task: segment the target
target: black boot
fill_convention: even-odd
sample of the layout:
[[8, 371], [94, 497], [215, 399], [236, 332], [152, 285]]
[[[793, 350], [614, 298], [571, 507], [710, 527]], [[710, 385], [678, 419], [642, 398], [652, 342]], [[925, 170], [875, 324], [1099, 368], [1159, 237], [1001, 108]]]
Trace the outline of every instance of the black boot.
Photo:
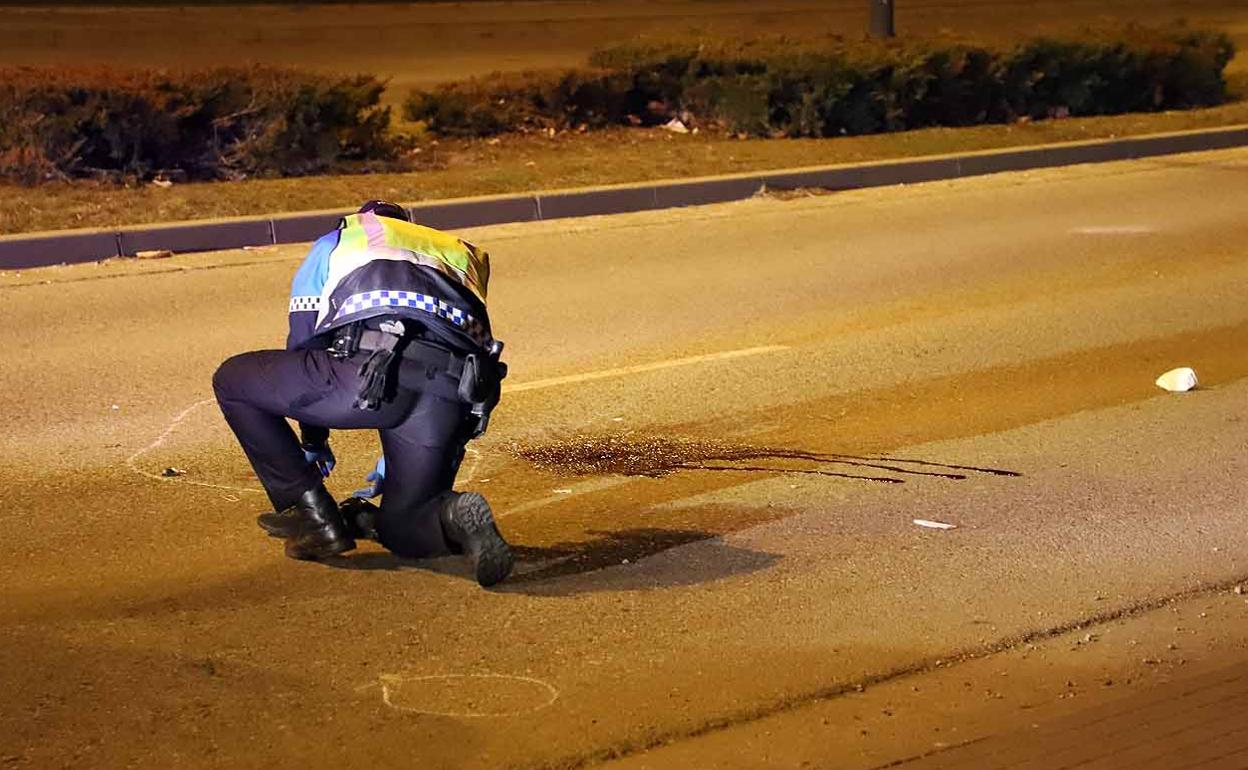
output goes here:
[[439, 499], [439, 517], [444, 534], [452, 544], [459, 547], [473, 562], [477, 581], [482, 587], [494, 585], [507, 577], [513, 566], [513, 558], [510, 548], [497, 529], [491, 510], [484, 497], [477, 493], [459, 493], [449, 492]]
[[[338, 504], [340, 513], [349, 534], [356, 539], [377, 540], [375, 521], [378, 506], [363, 498], [351, 497]], [[258, 515], [257, 524], [270, 535], [284, 539], [293, 537], [298, 534], [302, 516], [297, 506], [278, 512], [266, 512]]]
[[257, 517], [257, 524], [271, 536], [285, 539], [295, 536], [298, 532], [302, 516], [297, 506], [293, 506], [281, 511], [260, 513]]
[[376, 541], [378, 538], [376, 530], [376, 518], [379, 511], [379, 507], [367, 499], [356, 497], [351, 497], [339, 503], [339, 509], [350, 534], [357, 539], [363, 539]]
[[[287, 536], [286, 555], [292, 558], [306, 560], [322, 559], [354, 549], [356, 544], [344, 523], [334, 500], [323, 486], [319, 485], [304, 493], [295, 505], [276, 514], [293, 532]], [[289, 521], [296, 522], [290, 526]]]

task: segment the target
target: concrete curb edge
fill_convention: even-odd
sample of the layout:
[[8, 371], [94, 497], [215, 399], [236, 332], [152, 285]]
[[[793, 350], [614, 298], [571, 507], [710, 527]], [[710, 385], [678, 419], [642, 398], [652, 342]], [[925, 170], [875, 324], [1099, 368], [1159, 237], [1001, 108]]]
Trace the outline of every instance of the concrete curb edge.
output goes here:
[[[749, 198], [763, 189], [817, 188], [837, 191], [925, 182], [1023, 170], [1127, 160], [1248, 145], [1248, 125], [1201, 130], [864, 163], [780, 170], [681, 180], [414, 203], [407, 206], [414, 221], [440, 229], [456, 229], [506, 223], [613, 214], [728, 202]], [[0, 236], [0, 269], [18, 269], [93, 261], [161, 248], [184, 253], [310, 241], [333, 228], [345, 210], [324, 210], [259, 217], [247, 217], [106, 229], [59, 231]]]

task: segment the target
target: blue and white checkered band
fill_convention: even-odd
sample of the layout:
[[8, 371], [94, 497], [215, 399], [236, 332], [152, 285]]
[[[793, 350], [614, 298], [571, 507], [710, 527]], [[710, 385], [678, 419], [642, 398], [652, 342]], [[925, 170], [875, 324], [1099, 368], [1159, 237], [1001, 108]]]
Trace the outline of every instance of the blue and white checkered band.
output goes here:
[[321, 296], [294, 296], [290, 298], [289, 312], [313, 311], [314, 312], [319, 310], [321, 300]]
[[435, 297], [417, 292], [390, 290], [375, 290], [349, 296], [342, 304], [333, 318], [333, 322], [345, 317], [362, 311], [380, 307], [405, 307], [419, 310], [447, 320], [464, 331], [477, 342], [482, 345], [486, 343], [484, 327], [475, 318], [461, 310]]

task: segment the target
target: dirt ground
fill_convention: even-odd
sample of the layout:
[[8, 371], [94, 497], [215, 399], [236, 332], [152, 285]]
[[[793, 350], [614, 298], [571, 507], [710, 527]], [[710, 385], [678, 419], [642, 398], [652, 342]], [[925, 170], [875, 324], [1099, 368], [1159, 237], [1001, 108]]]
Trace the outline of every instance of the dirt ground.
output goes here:
[[[743, 0], [554, 0], [547, 2], [338, 6], [311, 5], [226, 7], [5, 9], [0, 35], [0, 64], [104, 64], [151, 67], [203, 66], [252, 61], [338, 72], [366, 72], [391, 79], [388, 99], [397, 104], [408, 89], [490, 72], [581, 64], [589, 52], [604, 45], [628, 40], [697, 36], [863, 34], [868, 5], [861, 0], [775, 0], [764, 5]], [[1228, 31], [1243, 50], [1248, 48], [1248, 7], [1231, 0], [904, 0], [897, 4], [897, 23], [900, 34], [947, 34], [992, 39], [1126, 23], [1166, 24], [1179, 19]], [[1232, 67], [1246, 67], [1242, 56]]]
[[[465, 234], [494, 255], [491, 315], [513, 373], [491, 432], [475, 445], [460, 484], [488, 495], [520, 557], [516, 577], [495, 591], [480, 591], [457, 559], [403, 563], [371, 544], [329, 564], [294, 563], [252, 523], [265, 500], [208, 396], [212, 370], [233, 352], [280, 345], [297, 247], [0, 273], [0, 319], [12, 351], [0, 374], [0, 528], [0, 652], [0, 759], [9, 767], [268, 767], [585, 768], [616, 760], [648, 767], [780, 767], [991, 766], [967, 753], [994, 746], [1041, 767], [1076, 725], [1115, 724], [1115, 739], [1082, 739], [1083, 747], [1123, 750], [1196, 725], [1201, 744], [1235, 751], [1233, 725], [1192, 716], [1183, 691], [1234, 706], [1243, 699], [1242, 677], [1214, 675], [1244, 664], [1248, 616], [1241, 585], [1248, 576], [1246, 385], [1248, 152], [1241, 150], [839, 194], [580, 220], [482, 228]], [[375, 436], [338, 432], [334, 493], [355, 489], [376, 456]], [[1203, 388], [1182, 396], [1159, 391], [1152, 379], [1178, 364], [1197, 368]], [[916, 518], [956, 525], [949, 531], [915, 525]], [[1152, 722], [1129, 723], [1146, 706]]]

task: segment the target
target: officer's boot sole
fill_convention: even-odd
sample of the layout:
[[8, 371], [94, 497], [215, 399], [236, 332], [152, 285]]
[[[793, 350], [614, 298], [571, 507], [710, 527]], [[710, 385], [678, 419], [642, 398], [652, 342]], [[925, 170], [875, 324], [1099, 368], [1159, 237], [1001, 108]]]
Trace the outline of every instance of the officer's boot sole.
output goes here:
[[449, 517], [453, 523], [454, 532], [465, 554], [473, 561], [476, 579], [480, 586], [487, 587], [499, 583], [509, 575], [513, 567], [514, 559], [510, 548], [497, 528], [488, 502], [479, 493], [470, 492], [457, 495], [450, 505]]

